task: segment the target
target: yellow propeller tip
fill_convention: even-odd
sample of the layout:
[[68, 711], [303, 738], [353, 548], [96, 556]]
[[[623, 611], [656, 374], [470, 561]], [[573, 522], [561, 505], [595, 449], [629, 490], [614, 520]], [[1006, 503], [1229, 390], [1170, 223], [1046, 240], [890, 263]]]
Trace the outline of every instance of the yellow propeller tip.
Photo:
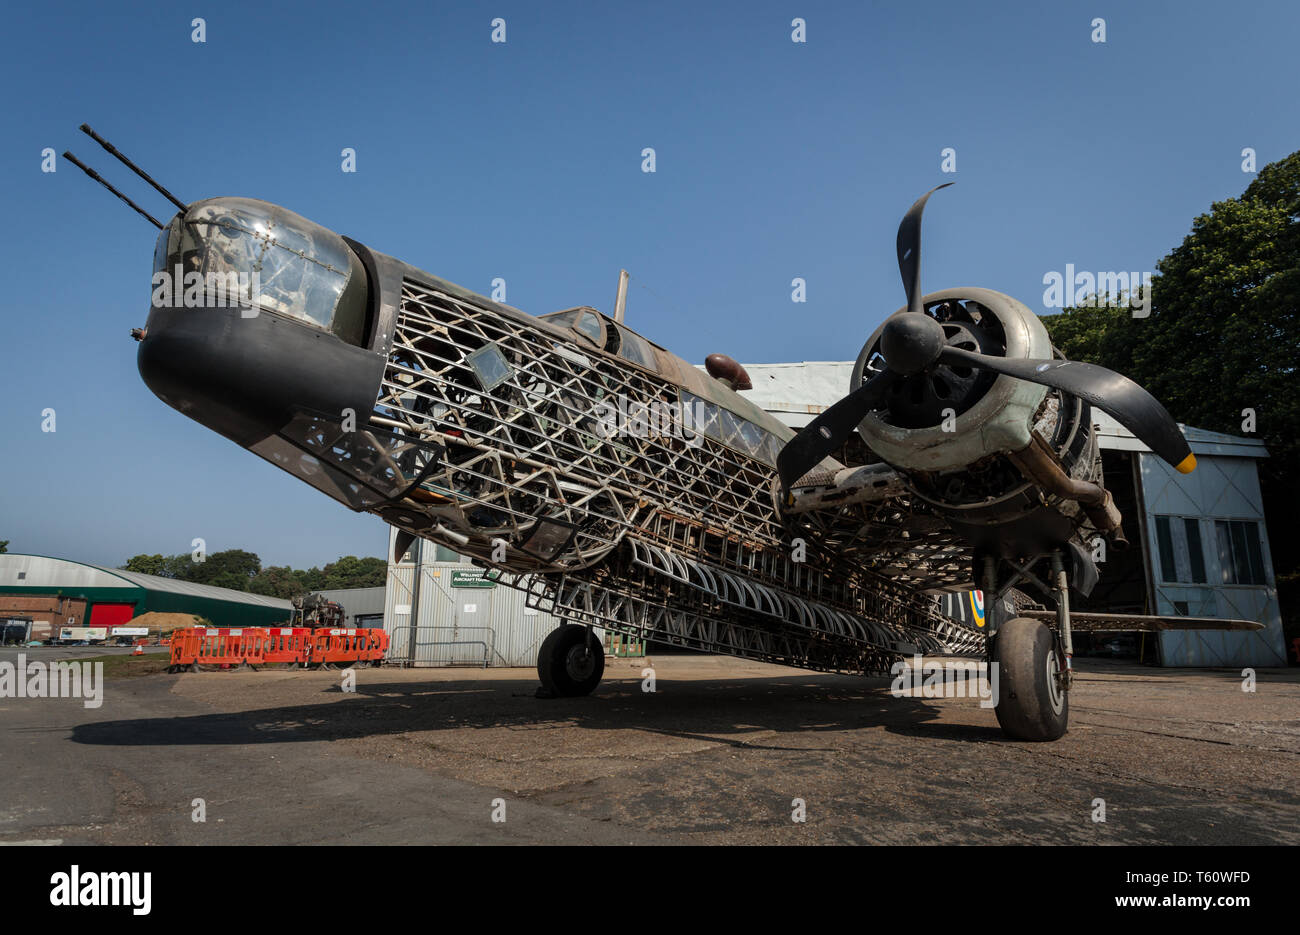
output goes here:
[[1190, 473], [1195, 470], [1197, 463], [1196, 458], [1194, 454], [1189, 453], [1187, 457], [1176, 466], [1176, 470], [1181, 473], [1186, 474]]

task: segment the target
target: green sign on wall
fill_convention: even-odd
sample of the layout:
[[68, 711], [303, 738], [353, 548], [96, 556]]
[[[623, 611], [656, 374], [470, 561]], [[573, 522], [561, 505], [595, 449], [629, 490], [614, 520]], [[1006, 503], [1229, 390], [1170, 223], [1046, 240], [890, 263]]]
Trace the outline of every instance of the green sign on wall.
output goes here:
[[480, 569], [462, 571], [458, 570], [452, 572], [450, 585], [454, 588], [494, 588], [496, 583], [484, 577], [486, 570]]

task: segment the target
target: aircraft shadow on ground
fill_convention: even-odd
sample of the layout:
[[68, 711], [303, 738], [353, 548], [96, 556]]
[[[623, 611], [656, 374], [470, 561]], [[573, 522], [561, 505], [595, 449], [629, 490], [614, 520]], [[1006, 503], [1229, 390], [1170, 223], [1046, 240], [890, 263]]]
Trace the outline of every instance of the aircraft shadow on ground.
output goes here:
[[[73, 727], [72, 741], [92, 745], [155, 746], [227, 745], [321, 741], [420, 732], [497, 728], [527, 730], [571, 727], [586, 730], [638, 730], [753, 749], [809, 749], [779, 746], [771, 736], [745, 741], [745, 735], [859, 730], [880, 727], [892, 733], [935, 739], [981, 742], [1004, 740], [990, 709], [975, 709], [971, 698], [959, 703], [972, 707], [979, 724], [939, 722], [939, 709], [927, 699], [891, 697], [887, 680], [836, 679], [829, 685], [798, 676], [766, 679], [729, 679], [677, 682], [661, 679], [654, 694], [640, 691], [640, 681], [607, 681], [589, 698], [535, 699], [535, 679], [482, 682], [368, 682], [361, 675], [353, 698], [235, 712], [97, 721]], [[340, 695], [339, 686], [321, 687], [322, 694]], [[222, 678], [220, 672], [203, 677]]]

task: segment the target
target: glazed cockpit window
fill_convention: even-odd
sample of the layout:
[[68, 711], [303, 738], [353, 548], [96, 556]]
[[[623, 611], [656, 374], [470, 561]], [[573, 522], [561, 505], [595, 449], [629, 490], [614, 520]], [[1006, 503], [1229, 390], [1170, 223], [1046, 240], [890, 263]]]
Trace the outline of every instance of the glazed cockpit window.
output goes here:
[[[693, 421], [692, 429], [739, 452], [774, 467], [783, 443], [765, 429], [714, 403], [683, 390], [681, 396], [683, 410], [689, 410]], [[701, 419], [695, 421], [697, 414]]]
[[565, 311], [546, 315], [541, 318], [554, 326], [565, 328], [573, 326], [578, 314], [579, 309], [573, 309]]
[[600, 321], [597, 315], [589, 311], [583, 311], [580, 316], [575, 326], [577, 330], [585, 334], [595, 342], [599, 342], [601, 334], [601, 326]]
[[541, 316], [542, 319], [553, 325], [564, 328], [570, 328], [589, 338], [595, 343], [599, 344], [601, 337], [601, 324], [598, 316], [590, 310], [581, 308], [576, 308]]
[[354, 260], [338, 236], [281, 208], [243, 199], [216, 199], [190, 208], [181, 231], [179, 260], [185, 273], [201, 272], [206, 282], [219, 280], [236, 284], [242, 301], [329, 329], [338, 303], [354, 272]]
[[617, 354], [623, 358], [652, 370], [658, 370], [657, 364], [653, 350], [648, 343], [638, 335], [618, 325], [615, 325], [620, 338]]
[[155, 273], [168, 271], [168, 265], [171, 261], [170, 257], [176, 245], [176, 240], [179, 236], [180, 220], [179, 216], [160, 231], [155, 246], [153, 270]]

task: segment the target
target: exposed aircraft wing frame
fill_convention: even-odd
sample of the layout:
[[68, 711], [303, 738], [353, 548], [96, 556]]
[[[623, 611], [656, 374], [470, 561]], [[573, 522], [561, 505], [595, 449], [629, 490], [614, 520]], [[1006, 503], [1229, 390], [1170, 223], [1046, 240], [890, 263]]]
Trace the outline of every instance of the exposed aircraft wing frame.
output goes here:
[[[1230, 618], [1194, 617], [1083, 612], [1071, 610], [1070, 617], [1071, 629], [1078, 632], [1171, 632], [1196, 630], [1253, 631], [1264, 629], [1265, 625], [1259, 622]], [[1017, 615], [1043, 621], [1053, 626], [1057, 619], [1056, 611], [1048, 609], [1026, 608], [1017, 611]]]

